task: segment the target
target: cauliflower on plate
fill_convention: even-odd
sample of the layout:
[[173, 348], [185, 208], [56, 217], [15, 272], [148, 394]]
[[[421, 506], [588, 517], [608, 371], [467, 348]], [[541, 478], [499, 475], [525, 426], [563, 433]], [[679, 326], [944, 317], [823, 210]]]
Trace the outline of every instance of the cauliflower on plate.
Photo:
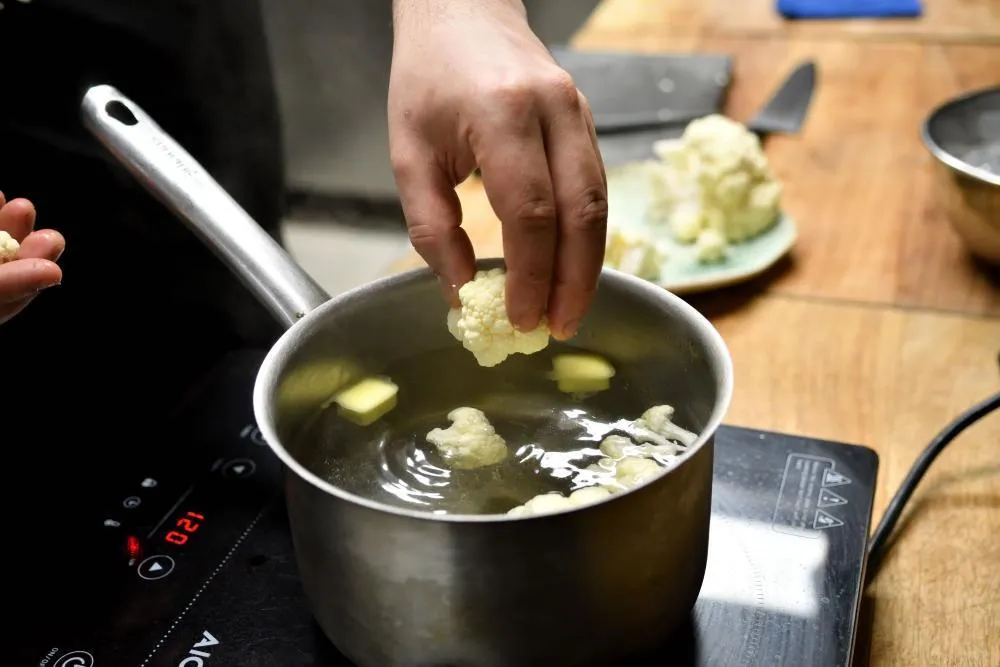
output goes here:
[[638, 235], [615, 228], [608, 231], [605, 255], [604, 265], [649, 281], [657, 281], [661, 274], [661, 265], [665, 258], [665, 254], [659, 250], [655, 241], [647, 235]]
[[768, 231], [778, 221], [782, 188], [771, 170], [758, 138], [742, 124], [718, 114], [712, 114], [691, 122], [680, 139], [655, 142], [653, 149], [663, 166], [659, 187], [663, 204], [656, 207], [657, 217], [669, 221], [672, 234], [682, 243], [698, 243], [698, 258], [704, 262], [718, 261], [724, 257], [726, 244], [738, 244]]

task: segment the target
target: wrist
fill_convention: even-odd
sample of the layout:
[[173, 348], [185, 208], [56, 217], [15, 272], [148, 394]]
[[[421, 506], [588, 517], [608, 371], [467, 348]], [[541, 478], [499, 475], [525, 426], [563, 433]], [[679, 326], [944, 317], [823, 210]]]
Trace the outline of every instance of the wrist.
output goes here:
[[456, 15], [495, 11], [508, 12], [513, 11], [523, 19], [527, 20], [527, 12], [522, 0], [392, 0], [392, 6], [394, 27], [411, 24], [425, 25], [445, 20]]

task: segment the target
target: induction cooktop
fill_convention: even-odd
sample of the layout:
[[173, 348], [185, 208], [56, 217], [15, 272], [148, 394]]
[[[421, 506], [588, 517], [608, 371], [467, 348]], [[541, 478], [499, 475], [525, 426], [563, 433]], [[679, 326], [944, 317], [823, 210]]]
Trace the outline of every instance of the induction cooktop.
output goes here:
[[[39, 601], [1, 641], [2, 664], [12, 667], [350, 667], [314, 623], [299, 583], [281, 490], [282, 471], [253, 422], [250, 390], [264, 353], [245, 350], [231, 355], [191, 396], [173, 420], [143, 442], [140, 456], [107, 473], [91, 499], [82, 499], [70, 514], [85, 542], [35, 559], [15, 575]], [[727, 426], [718, 431], [708, 567], [700, 598], [687, 624], [672, 637], [664, 637], [663, 653], [652, 663], [696, 667], [786, 666], [847, 667], [862, 648], [855, 643], [878, 458], [866, 447]]]

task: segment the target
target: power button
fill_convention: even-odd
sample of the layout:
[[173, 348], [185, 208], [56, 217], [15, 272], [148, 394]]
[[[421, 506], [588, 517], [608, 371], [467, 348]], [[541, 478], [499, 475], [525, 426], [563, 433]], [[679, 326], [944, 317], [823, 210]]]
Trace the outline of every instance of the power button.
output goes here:
[[69, 652], [59, 657], [53, 665], [53, 667], [92, 667], [95, 663], [93, 655], [86, 651], [77, 650]]

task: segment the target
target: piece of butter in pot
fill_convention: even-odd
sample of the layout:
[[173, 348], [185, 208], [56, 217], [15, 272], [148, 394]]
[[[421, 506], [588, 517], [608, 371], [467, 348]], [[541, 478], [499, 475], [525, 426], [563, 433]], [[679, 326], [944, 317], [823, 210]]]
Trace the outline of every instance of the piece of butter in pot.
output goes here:
[[556, 355], [553, 359], [553, 369], [550, 377], [557, 382], [558, 389], [564, 393], [577, 394], [595, 393], [609, 388], [611, 379], [615, 374], [615, 369], [606, 359], [594, 354], [587, 354], [576, 353]]
[[387, 378], [371, 376], [365, 378], [336, 394], [334, 401], [338, 406], [338, 413], [343, 417], [360, 426], [367, 426], [373, 423], [392, 410], [397, 405], [398, 386]]

